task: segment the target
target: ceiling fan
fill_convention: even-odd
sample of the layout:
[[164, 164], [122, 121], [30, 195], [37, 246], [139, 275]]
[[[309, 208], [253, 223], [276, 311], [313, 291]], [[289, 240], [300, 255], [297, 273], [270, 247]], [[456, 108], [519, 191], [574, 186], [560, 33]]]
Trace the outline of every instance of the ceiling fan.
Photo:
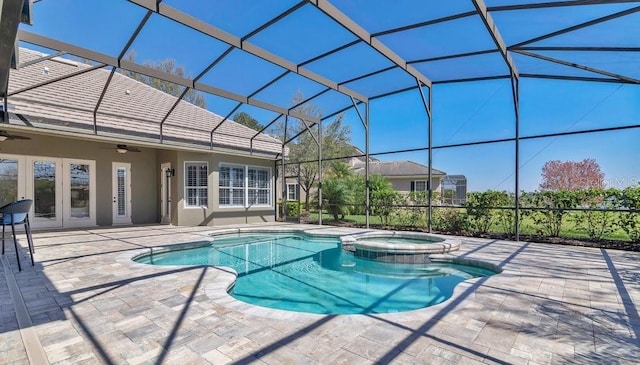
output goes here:
[[2, 130], [0, 130], [0, 141], [13, 140], [29, 140], [32, 138], [28, 137], [19, 135], [11, 134], [9, 132]]
[[141, 150], [135, 147], [128, 146], [124, 144], [118, 144], [116, 147], [116, 152], [123, 154], [129, 152], [141, 152]]

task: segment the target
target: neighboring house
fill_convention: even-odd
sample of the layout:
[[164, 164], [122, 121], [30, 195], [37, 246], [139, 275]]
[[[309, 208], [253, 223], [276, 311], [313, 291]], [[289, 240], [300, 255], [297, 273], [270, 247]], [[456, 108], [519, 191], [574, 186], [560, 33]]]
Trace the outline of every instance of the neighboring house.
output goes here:
[[10, 72], [7, 114], [0, 114], [8, 117], [0, 127], [0, 204], [24, 197], [35, 200], [30, 216], [34, 227], [56, 228], [102, 226], [121, 224], [171, 223], [177, 225], [216, 225], [274, 221], [274, 170], [276, 157], [282, 150], [280, 141], [228, 120], [116, 72], [110, 77], [110, 69], [98, 68], [61, 58], [48, 58], [42, 53], [20, 48], [20, 63], [36, 62]]
[[[381, 161], [369, 156], [369, 174], [382, 176], [389, 180], [395, 190], [406, 195], [412, 192], [426, 192], [428, 186], [427, 182], [428, 178], [428, 167], [412, 161]], [[286, 199], [290, 201], [304, 201], [305, 193], [297, 184], [297, 179], [292, 177], [288, 177], [286, 187]], [[435, 169], [431, 169], [431, 186], [432, 190], [441, 194], [443, 187], [443, 183], [447, 176], [445, 172]], [[350, 158], [347, 163], [353, 170], [357, 174], [364, 175], [365, 171], [365, 158], [363, 156]], [[282, 196], [281, 179], [277, 188], [279, 200]], [[362, 151], [356, 149], [357, 155], [364, 155]], [[465, 178], [464, 191], [464, 195], [466, 195], [466, 180]]]
[[[382, 176], [386, 178], [391, 182], [393, 189], [407, 195], [412, 192], [426, 192], [430, 185], [431, 191], [439, 191], [441, 182], [446, 175], [446, 173], [436, 169], [431, 168], [431, 183], [428, 185], [429, 168], [421, 164], [411, 161], [369, 161], [369, 174]], [[365, 174], [365, 162], [355, 162], [352, 166], [356, 173], [361, 174]]]

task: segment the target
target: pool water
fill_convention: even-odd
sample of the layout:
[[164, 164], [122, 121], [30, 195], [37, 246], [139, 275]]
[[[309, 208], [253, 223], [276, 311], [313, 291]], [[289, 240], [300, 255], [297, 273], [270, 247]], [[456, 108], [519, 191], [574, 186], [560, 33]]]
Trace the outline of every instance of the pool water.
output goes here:
[[492, 275], [492, 271], [464, 265], [450, 264], [392, 264], [357, 258], [342, 249], [338, 238], [314, 238], [293, 234], [237, 234], [215, 237], [212, 245], [198, 248], [157, 253], [137, 258], [137, 262], [159, 265], [211, 265], [232, 267], [238, 274], [237, 281], [230, 293], [236, 299], [259, 306], [302, 312], [330, 314], [383, 313], [413, 310], [443, 302], [449, 298], [457, 284], [470, 278]]

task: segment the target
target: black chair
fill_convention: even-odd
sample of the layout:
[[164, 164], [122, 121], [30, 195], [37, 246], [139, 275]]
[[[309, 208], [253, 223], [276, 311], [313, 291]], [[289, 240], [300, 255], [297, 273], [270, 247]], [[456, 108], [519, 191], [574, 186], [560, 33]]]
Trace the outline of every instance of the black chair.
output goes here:
[[4, 246], [5, 240], [5, 226], [9, 224], [11, 225], [19, 271], [21, 271], [20, 259], [15, 229], [15, 224], [24, 224], [31, 258], [32, 266], [34, 266], [33, 247], [33, 242], [30, 229], [30, 225], [28, 217], [28, 213], [30, 210], [32, 204], [32, 200], [28, 199], [21, 200], [10, 203], [0, 208], [0, 211], [2, 223], [2, 253], [4, 256], [5, 250]]

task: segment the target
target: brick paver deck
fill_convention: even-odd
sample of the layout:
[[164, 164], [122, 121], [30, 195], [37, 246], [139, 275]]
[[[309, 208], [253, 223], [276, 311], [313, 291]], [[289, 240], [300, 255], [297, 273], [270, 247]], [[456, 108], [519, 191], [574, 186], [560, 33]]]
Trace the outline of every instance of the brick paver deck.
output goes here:
[[[454, 255], [488, 261], [503, 267], [503, 273], [487, 278], [478, 278], [460, 284], [451, 299], [433, 307], [405, 313], [331, 316], [287, 312], [256, 307], [235, 300], [224, 292], [234, 275], [215, 267], [163, 267], [135, 264], [128, 259], [135, 253], [153, 246], [204, 240], [213, 229], [209, 227], [147, 226], [35, 233], [36, 267], [29, 266], [24, 237], [22, 253], [23, 271], [18, 272], [10, 240], [0, 268], [0, 363], [28, 363], [34, 346], [41, 346], [50, 364], [112, 364], [248, 364], [367, 364], [371, 363], [432, 364], [512, 363], [517, 364], [582, 363], [640, 363], [640, 254], [632, 252], [532, 243], [463, 238], [461, 249]], [[25, 328], [20, 329], [4, 268], [18, 286], [39, 343], [25, 342]], [[297, 227], [343, 232], [343, 228], [291, 225]]]

